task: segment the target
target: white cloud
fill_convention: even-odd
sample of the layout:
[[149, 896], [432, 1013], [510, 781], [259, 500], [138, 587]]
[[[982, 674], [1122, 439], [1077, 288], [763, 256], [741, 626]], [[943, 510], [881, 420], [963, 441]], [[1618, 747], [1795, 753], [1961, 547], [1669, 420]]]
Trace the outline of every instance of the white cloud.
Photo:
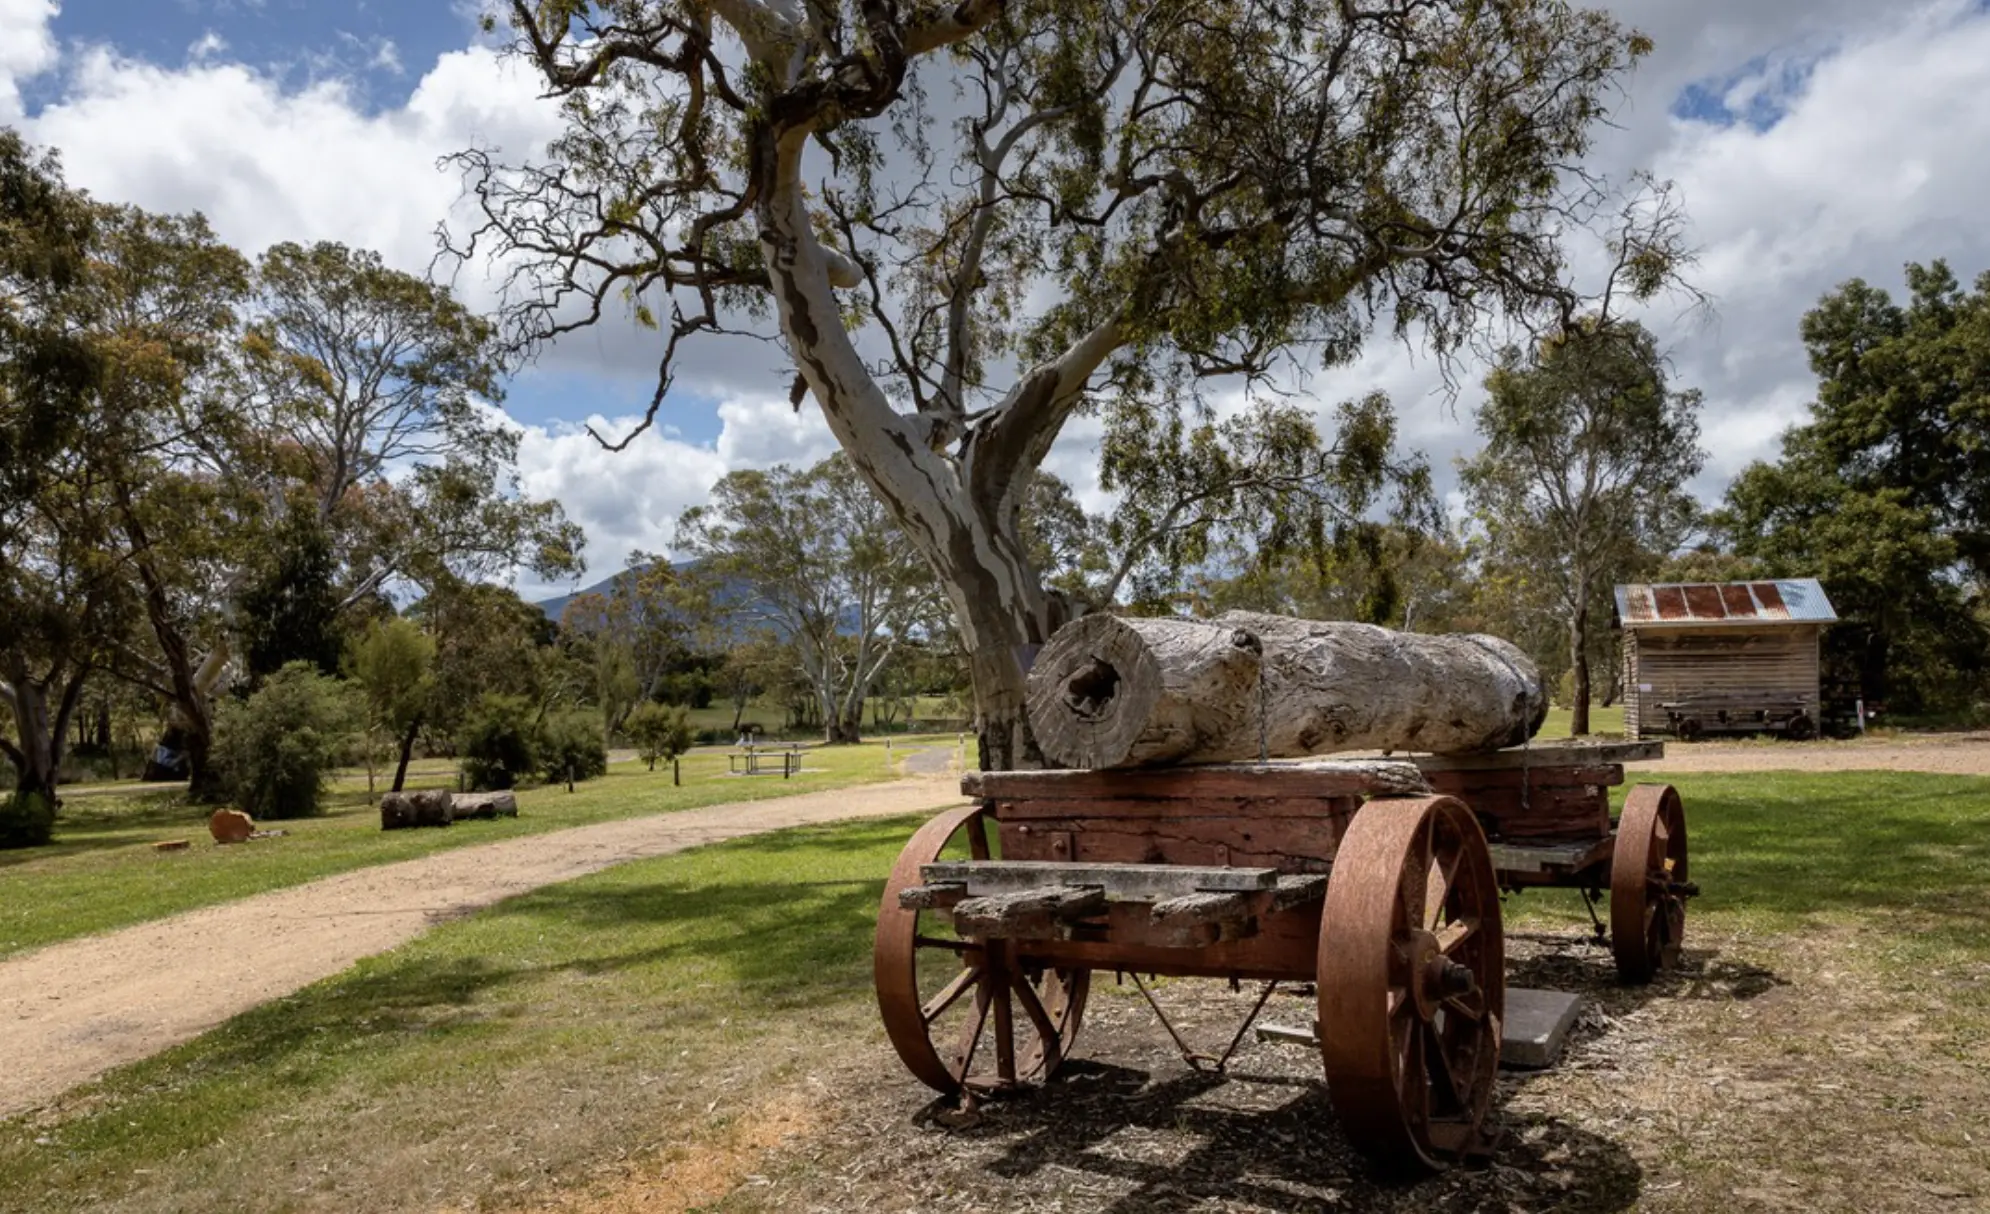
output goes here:
[[57, 0], [0, 0], [0, 124], [16, 123], [23, 113], [19, 85], [56, 65], [58, 51], [50, 26], [58, 10]]
[[26, 124], [32, 139], [61, 148], [68, 177], [100, 197], [166, 211], [202, 210], [223, 238], [252, 254], [280, 240], [334, 239], [379, 250], [394, 266], [424, 272], [434, 252], [434, 230], [460, 200], [460, 180], [437, 163], [440, 157], [477, 143], [529, 151], [557, 129], [554, 109], [538, 101], [528, 76], [487, 49], [473, 48], [441, 55], [400, 109], [368, 114], [348, 81], [334, 77], [288, 93], [273, 78], [246, 65], [204, 58], [175, 69], [131, 59], [103, 46], [71, 54], [66, 92]]
[[[728, 471], [727, 463], [715, 450], [683, 442], [653, 429], [634, 438], [622, 452], [607, 451], [580, 424], [520, 425], [519, 471], [521, 488], [529, 497], [558, 500], [587, 533], [588, 583], [624, 567], [633, 551], [664, 552], [671, 548], [677, 519], [685, 509], [708, 500], [710, 486]], [[604, 418], [596, 414], [585, 421], [611, 440], [629, 433], [640, 419], [631, 417]], [[563, 592], [568, 587], [547, 587], [527, 582], [519, 588], [530, 599]]]

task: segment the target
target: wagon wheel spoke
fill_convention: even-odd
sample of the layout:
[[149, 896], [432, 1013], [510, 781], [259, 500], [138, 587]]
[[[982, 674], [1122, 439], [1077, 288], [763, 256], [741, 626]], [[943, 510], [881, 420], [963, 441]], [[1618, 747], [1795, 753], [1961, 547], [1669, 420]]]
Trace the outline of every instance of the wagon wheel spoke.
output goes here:
[[1467, 995], [1451, 996], [1443, 1002], [1442, 1007], [1448, 1011], [1458, 1015], [1473, 1023], [1481, 1023], [1485, 1018], [1484, 996], [1480, 991]]
[[1426, 1025], [1423, 1034], [1425, 1049], [1424, 1066], [1444, 1098], [1443, 1105], [1447, 1110], [1465, 1107], [1469, 1104], [1469, 1089], [1459, 1081], [1447, 1050], [1444, 1034], [1433, 1025]]
[[980, 946], [973, 941], [956, 938], [951, 939], [924, 935], [915, 935], [914, 940], [915, 947], [945, 950], [960, 954], [979, 952]]
[[979, 982], [982, 972], [980, 966], [970, 966], [962, 971], [948, 986], [922, 1007], [922, 1018], [929, 1025]]
[[976, 1014], [972, 1020], [963, 1025], [960, 1039], [955, 1055], [954, 1075], [957, 1082], [965, 1086], [971, 1071], [973, 1059], [979, 1045], [988, 1016], [990, 1004], [985, 982], [974, 986]]
[[1436, 929], [1435, 934], [1440, 953], [1450, 956], [1475, 935], [1480, 925], [1479, 917], [1472, 915], [1463, 915]]
[[998, 1079], [1005, 1084], [1013, 1084], [1017, 1078], [1013, 1009], [1008, 982], [990, 983], [996, 987], [990, 995], [993, 1006]]
[[1419, 1019], [1410, 1019], [1407, 1030], [1402, 1036], [1398, 1059], [1401, 1091], [1410, 1104], [1406, 1110], [1413, 1119], [1420, 1122], [1428, 1119], [1430, 1111], [1430, 1076], [1427, 1064], [1428, 1049], [1425, 1040], [1429, 1031], [1428, 1025]]
[[1012, 987], [1028, 1018], [1034, 1027], [1042, 1046], [1044, 1068], [1054, 1070], [1062, 1055], [1059, 1029], [1043, 1005], [1035, 989], [1026, 976], [1018, 972], [1012, 975]]
[[967, 833], [971, 859], [979, 861], [989, 860], [991, 853], [984, 820], [980, 814], [967, 821]]

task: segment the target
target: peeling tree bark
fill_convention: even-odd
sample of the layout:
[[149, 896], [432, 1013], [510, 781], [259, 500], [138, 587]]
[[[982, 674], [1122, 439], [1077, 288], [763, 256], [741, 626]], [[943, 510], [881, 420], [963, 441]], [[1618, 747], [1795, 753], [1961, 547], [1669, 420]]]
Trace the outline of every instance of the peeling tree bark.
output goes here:
[[1369, 625], [1232, 612], [1208, 621], [1089, 616], [1056, 633], [1029, 676], [1029, 712], [1037, 740], [1049, 760], [1067, 767], [1099, 768], [1295, 757], [1367, 749], [1463, 754], [1522, 744], [1545, 718], [1547, 701], [1539, 670], [1519, 649], [1497, 638], [1474, 635], [1435, 636], [1397, 632]]

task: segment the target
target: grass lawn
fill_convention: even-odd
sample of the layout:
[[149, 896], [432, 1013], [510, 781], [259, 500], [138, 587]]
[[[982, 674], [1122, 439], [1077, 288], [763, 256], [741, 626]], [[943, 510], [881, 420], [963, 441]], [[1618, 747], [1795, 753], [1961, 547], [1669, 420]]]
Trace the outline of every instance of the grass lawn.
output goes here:
[[[1624, 706], [1620, 703], [1607, 707], [1592, 704], [1590, 726], [1591, 735], [1610, 735], [1621, 736], [1624, 732]], [[1572, 712], [1569, 708], [1551, 706], [1538, 736], [1542, 738], [1564, 738], [1572, 736]]]
[[[881, 743], [809, 751], [800, 776], [731, 777], [724, 752], [695, 752], [682, 761], [683, 785], [674, 787], [667, 768], [650, 774], [641, 763], [616, 764], [604, 778], [579, 784], [571, 795], [560, 785], [526, 790], [519, 795], [520, 817], [436, 829], [381, 832], [376, 809], [366, 804], [364, 776], [342, 778], [328, 798], [329, 812], [317, 818], [264, 824], [288, 832], [284, 837], [231, 847], [213, 846], [205, 826], [208, 811], [187, 806], [179, 791], [140, 793], [97, 792], [67, 797], [54, 844], [38, 849], [0, 852], [0, 956], [75, 936], [98, 932], [359, 868], [458, 847], [615, 819], [862, 784], [892, 778]], [[423, 764], [409, 786], [442, 786], [454, 777], [447, 764]], [[151, 844], [181, 838], [194, 840], [187, 851], [160, 853]]]
[[[509, 901], [240, 1018], [199, 1040], [116, 1072], [34, 1119], [0, 1124], [0, 1210], [243, 1210], [511, 1208], [669, 1159], [719, 1160], [781, 1092], [812, 1092], [811, 1080], [879, 1044], [869, 966], [872, 923], [884, 875], [915, 819], [793, 831], [636, 863]], [[1990, 1001], [1980, 996], [1989, 967], [1990, 779], [1887, 773], [1811, 774], [1679, 775], [1693, 836], [1696, 937], [1754, 940], [1762, 953], [1835, 940], [1824, 967], [1934, 1000], [1915, 1040], [1935, 1057], [1978, 1057], [1990, 1037]], [[1686, 1155], [1661, 1160], [1663, 1209], [1711, 1208], [1735, 1179]], [[1574, 894], [1537, 891], [1511, 903], [1514, 927], [1527, 930], [1582, 921]], [[1866, 1172], [1853, 1154], [1840, 1181], [1855, 1196]], [[1903, 1117], [1885, 1123], [1898, 1136], [1923, 1134], [1922, 1123]], [[1624, 1129], [1641, 1146], [1660, 1131]], [[699, 1204], [679, 1191], [669, 1209]]]

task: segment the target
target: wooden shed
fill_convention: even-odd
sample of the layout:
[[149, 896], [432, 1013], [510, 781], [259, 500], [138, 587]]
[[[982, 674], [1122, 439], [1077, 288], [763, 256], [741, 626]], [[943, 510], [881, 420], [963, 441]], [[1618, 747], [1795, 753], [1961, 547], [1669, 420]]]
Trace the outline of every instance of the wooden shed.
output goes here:
[[1627, 735], [1632, 739], [1668, 735], [1688, 739], [1705, 734], [1780, 731], [1799, 739], [1816, 736], [1821, 709], [1819, 648], [1822, 629], [1838, 619], [1818, 580], [1805, 578], [1731, 583], [1620, 585], [1615, 588], [1617, 625], [1623, 630], [1624, 696]]

